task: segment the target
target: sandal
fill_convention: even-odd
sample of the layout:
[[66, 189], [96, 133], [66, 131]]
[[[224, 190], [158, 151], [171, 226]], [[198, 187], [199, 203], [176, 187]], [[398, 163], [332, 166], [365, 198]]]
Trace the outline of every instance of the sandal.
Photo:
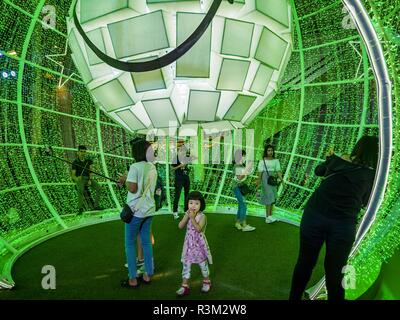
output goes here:
[[150, 280], [146, 280], [144, 279], [144, 275], [143, 273], [139, 279], [145, 284], [150, 284], [151, 282], [151, 278]]
[[139, 283], [138, 283], [135, 285], [131, 285], [129, 282], [129, 278], [125, 280], [122, 280], [121, 283], [121, 287], [125, 288], [134, 289], [139, 287]]

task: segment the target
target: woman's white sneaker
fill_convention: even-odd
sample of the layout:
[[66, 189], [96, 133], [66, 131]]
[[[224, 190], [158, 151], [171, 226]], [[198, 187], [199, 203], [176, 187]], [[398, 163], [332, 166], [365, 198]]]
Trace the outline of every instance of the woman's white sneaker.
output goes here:
[[247, 225], [241, 228], [243, 229], [240, 229], [244, 232], [254, 231], [256, 228], [249, 225]]
[[271, 216], [268, 216], [265, 221], [265, 222], [269, 224], [274, 222], [278, 220], [277, 219]]

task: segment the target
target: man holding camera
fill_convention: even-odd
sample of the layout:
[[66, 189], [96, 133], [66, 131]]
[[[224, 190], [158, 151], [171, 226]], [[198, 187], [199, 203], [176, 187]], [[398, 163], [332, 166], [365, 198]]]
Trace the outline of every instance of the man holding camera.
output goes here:
[[93, 167], [92, 169], [93, 161], [85, 156], [87, 150], [86, 146], [80, 145], [78, 148], [77, 157], [74, 161], [72, 165], [72, 178], [76, 185], [77, 190], [78, 194], [78, 206], [79, 214], [82, 214], [83, 210], [83, 203], [85, 187], [88, 186], [95, 190], [95, 194], [94, 207], [95, 210], [102, 210], [99, 206], [100, 191], [100, 186], [93, 178]]

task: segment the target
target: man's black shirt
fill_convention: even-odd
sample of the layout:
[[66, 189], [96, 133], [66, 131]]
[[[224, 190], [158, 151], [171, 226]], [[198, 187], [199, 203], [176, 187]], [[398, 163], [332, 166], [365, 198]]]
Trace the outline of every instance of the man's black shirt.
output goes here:
[[72, 170], [76, 170], [76, 174], [74, 174], [78, 177], [79, 176], [89, 177], [90, 171], [89, 173], [90, 167], [91, 164], [92, 166], [93, 162], [91, 159], [85, 159], [82, 161], [78, 158], [76, 159], [75, 159], [72, 165]]
[[[181, 179], [179, 180], [185, 179], [189, 177], [189, 169], [186, 164], [186, 166], [185, 167], [181, 167], [177, 169], [175, 169], [175, 179]], [[178, 163], [172, 165], [174, 168], [180, 165], [181, 164], [178, 159], [177, 162]]]

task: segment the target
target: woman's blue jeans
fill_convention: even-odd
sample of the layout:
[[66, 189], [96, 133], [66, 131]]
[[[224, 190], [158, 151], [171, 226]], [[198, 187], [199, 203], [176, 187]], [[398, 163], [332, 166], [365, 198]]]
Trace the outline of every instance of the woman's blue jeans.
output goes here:
[[233, 189], [236, 199], [237, 197], [238, 203], [237, 220], [241, 223], [243, 223], [244, 222], [246, 218], [247, 206], [245, 202], [245, 200], [241, 192], [240, 191], [239, 187], [236, 187]]
[[132, 220], [129, 224], [125, 224], [125, 249], [128, 265], [129, 274], [129, 278], [132, 279], [136, 278], [137, 274], [137, 269], [136, 260], [137, 254], [136, 250], [137, 244], [137, 235], [140, 233], [142, 248], [143, 248], [144, 260], [145, 271], [148, 276], [152, 276], [154, 272], [152, 243], [151, 242], [151, 229], [152, 217], [143, 218], [139, 218], [134, 216]]

